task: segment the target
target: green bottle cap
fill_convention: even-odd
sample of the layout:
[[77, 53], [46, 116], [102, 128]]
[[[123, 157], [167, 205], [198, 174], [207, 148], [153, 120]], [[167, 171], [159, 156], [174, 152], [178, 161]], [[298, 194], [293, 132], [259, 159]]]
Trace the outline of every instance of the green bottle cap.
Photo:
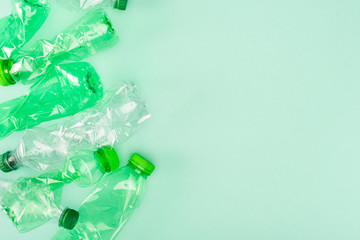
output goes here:
[[12, 63], [12, 60], [7, 59], [5, 60], [0, 60], [0, 85], [4, 86], [8, 86], [16, 84], [16, 83], [11, 76], [10, 71]]
[[127, 4], [128, 0], [115, 0], [114, 7], [115, 9], [122, 10], [126, 10], [127, 6]]
[[130, 163], [134, 166], [140, 170], [145, 174], [149, 176], [150, 176], [155, 169], [155, 166], [149, 161], [140, 155], [136, 153], [134, 154], [133, 154], [129, 161], [129, 163]]
[[95, 152], [95, 157], [103, 170], [106, 172], [111, 172], [119, 168], [120, 162], [118, 155], [115, 149], [110, 146], [104, 146], [100, 148]]
[[72, 230], [76, 225], [79, 219], [79, 215], [78, 211], [68, 208], [66, 208], [62, 213], [59, 220], [59, 226], [69, 230]]
[[0, 156], [0, 170], [4, 172], [11, 172], [13, 169], [9, 166], [8, 162], [9, 154], [10, 156], [10, 151], [9, 151], [1, 155]]

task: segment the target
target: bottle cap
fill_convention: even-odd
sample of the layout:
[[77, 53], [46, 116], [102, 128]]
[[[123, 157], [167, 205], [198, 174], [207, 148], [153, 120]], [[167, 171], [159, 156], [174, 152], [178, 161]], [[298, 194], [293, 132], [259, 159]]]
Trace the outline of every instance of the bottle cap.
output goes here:
[[115, 0], [114, 7], [115, 9], [122, 10], [126, 10], [127, 6], [127, 4], [128, 0]]
[[68, 208], [66, 208], [62, 213], [59, 220], [59, 226], [69, 230], [72, 230], [76, 225], [79, 219], [79, 215], [78, 211]]
[[155, 166], [149, 161], [140, 155], [136, 153], [134, 154], [133, 154], [129, 161], [129, 163], [130, 163], [136, 167], [140, 170], [145, 174], [149, 176], [150, 176], [155, 169]]
[[0, 85], [4, 86], [8, 86], [16, 84], [16, 83], [11, 76], [9, 72], [11, 68], [12, 60], [6, 59], [4, 60], [0, 60]]
[[100, 148], [95, 152], [95, 157], [103, 170], [106, 172], [111, 172], [119, 168], [120, 162], [118, 155], [115, 149], [110, 146], [104, 146]]
[[9, 166], [8, 162], [9, 154], [10, 156], [10, 151], [9, 151], [1, 155], [0, 156], [0, 169], [4, 172], [11, 172], [13, 169]]

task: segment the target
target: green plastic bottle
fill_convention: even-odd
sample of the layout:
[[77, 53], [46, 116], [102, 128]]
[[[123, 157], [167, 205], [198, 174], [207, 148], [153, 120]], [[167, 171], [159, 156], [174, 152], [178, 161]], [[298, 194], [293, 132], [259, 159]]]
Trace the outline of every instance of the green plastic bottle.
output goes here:
[[65, 60], [73, 60], [78, 61], [93, 55], [100, 51], [113, 46], [120, 40], [114, 29], [107, 15], [103, 9], [95, 9], [84, 16], [67, 29], [61, 33], [52, 41], [44, 40], [40, 40], [35, 43], [29, 51], [17, 51], [8, 59], [0, 61], [0, 85], [7, 86], [20, 82], [24, 84], [31, 84], [37, 82], [47, 71], [51, 64], [57, 64]]
[[14, 50], [21, 47], [31, 39], [40, 28], [43, 24], [47, 18], [50, 11], [50, 7], [47, 0], [12, 0], [12, 4], [13, 8], [12, 14], [4, 18], [0, 19], [0, 58], [9, 58]]
[[77, 211], [67, 208], [61, 208], [62, 191], [65, 183], [48, 177], [45, 175], [32, 178], [20, 178], [0, 193], [0, 208], [5, 212], [19, 232], [24, 233], [32, 230], [45, 224], [53, 219], [58, 221], [59, 226], [68, 229], [73, 229], [75, 226], [79, 218], [79, 214]]
[[77, 63], [63, 64], [58, 66], [54, 66], [50, 72], [44, 76], [42, 80], [37, 84], [32, 86], [26, 96], [23, 96], [0, 105], [0, 140], [6, 137], [15, 131], [18, 131], [33, 127], [43, 122], [65, 117], [77, 113], [94, 105], [102, 99], [103, 93], [102, 85], [99, 77], [93, 67], [87, 63], [79, 62]]
[[121, 230], [128, 221], [135, 209], [139, 206], [144, 193], [147, 178], [155, 170], [155, 166], [150, 162], [138, 154], [134, 154], [129, 161], [128, 165], [119, 169], [106, 176], [97, 184], [95, 189], [82, 204], [78, 211], [80, 215], [79, 221], [73, 230], [69, 231], [60, 229], [52, 239], [55, 240], [71, 240], [75, 239], [92, 240], [96, 239], [101, 240], [111, 240], [115, 239]]

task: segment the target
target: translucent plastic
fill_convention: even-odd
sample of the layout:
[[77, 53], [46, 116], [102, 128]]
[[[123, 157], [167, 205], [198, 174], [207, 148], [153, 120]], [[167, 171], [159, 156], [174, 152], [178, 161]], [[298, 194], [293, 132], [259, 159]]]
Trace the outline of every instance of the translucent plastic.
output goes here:
[[82, 187], [87, 187], [92, 185], [98, 182], [106, 173], [101, 167], [95, 157], [94, 151], [85, 150], [81, 150], [69, 155], [71, 155], [66, 162], [66, 165], [64, 171], [64, 176], [72, 181], [78, 185]]
[[57, 64], [62, 61], [67, 60], [74, 60], [78, 61], [93, 55], [107, 48], [114, 46], [119, 40], [119, 38], [114, 29], [105, 11], [101, 9], [96, 9], [88, 13], [78, 21], [57, 36], [53, 41], [41, 40], [36, 42], [29, 51], [18, 51], [11, 57], [9, 69], [10, 76], [15, 83], [31, 84], [37, 82], [46, 71], [51, 64]]
[[125, 10], [127, 5], [127, 0], [53, 0], [53, 1], [66, 8], [74, 10], [83, 10], [92, 9], [90, 8], [108, 7], [121, 10]]
[[20, 178], [4, 190], [0, 195], [0, 207], [7, 215], [13, 223], [19, 232], [27, 232], [45, 224], [55, 217], [59, 218], [59, 211], [61, 214], [61, 207], [60, 207], [64, 183], [45, 176], [41, 176], [34, 178]]
[[[150, 117], [146, 104], [139, 98], [136, 88], [133, 84], [127, 83], [113, 89], [107, 92], [101, 102], [95, 106], [77, 114], [67, 119], [63, 124], [56, 124], [43, 128], [38, 127], [26, 130], [24, 135], [18, 147], [12, 154], [15, 159], [17, 167], [26, 167], [34, 169], [38, 171], [49, 171], [55, 169], [63, 169], [65, 164], [69, 170], [73, 164], [79, 165], [79, 161], [83, 163], [92, 161], [88, 156], [92, 154], [86, 151], [95, 151], [99, 148], [106, 145], [112, 146], [121, 144], [134, 134], [139, 127]], [[89, 176], [94, 176], [85, 178], [84, 182], [91, 181], [93, 184], [98, 175], [97, 170], [92, 162], [91, 168], [86, 163], [87, 169], [94, 169], [89, 172]]]
[[103, 91], [101, 82], [99, 77], [92, 66], [87, 63], [78, 63], [65, 64], [53, 67], [51, 71], [46, 75], [42, 79], [38, 84], [32, 86], [26, 96], [23, 96], [4, 103], [0, 104], [0, 140], [6, 137], [14, 131], [23, 130], [27, 128], [31, 128], [43, 122], [52, 120], [72, 115], [92, 106], [101, 100], [103, 96]]
[[145, 190], [146, 182], [146, 176], [141, 174], [139, 170], [135, 169], [130, 166], [126, 166], [106, 176], [97, 184], [95, 189], [82, 204], [80, 208], [79, 207], [80, 218], [78, 223], [74, 229], [70, 231], [60, 229], [52, 239], [55, 240], [73, 240], [77, 239], [86, 240], [111, 240], [115, 239], [121, 230], [128, 221], [134, 211], [140, 204]]
[[9, 58], [14, 50], [21, 47], [31, 39], [44, 23], [50, 11], [50, 7], [47, 0], [12, 0], [12, 4], [13, 8], [12, 14], [4, 18], [0, 19], [0, 58]]

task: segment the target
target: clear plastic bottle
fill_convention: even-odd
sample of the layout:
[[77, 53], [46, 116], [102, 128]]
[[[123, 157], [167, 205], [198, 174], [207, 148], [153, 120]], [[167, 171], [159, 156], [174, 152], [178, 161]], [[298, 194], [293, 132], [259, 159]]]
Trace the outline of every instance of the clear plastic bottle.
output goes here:
[[69, 9], [84, 10], [93, 8], [98, 7], [108, 7], [120, 10], [126, 10], [128, 0], [52, 0], [55, 2], [62, 6], [63, 6]]
[[[67, 183], [73, 182], [82, 187], [87, 187], [96, 183], [106, 174], [118, 169], [120, 162], [119, 158], [115, 149], [110, 146], [104, 146], [94, 151], [81, 149], [77, 151], [71, 152], [65, 162], [65, 166], [59, 166], [59, 170], [53, 170], [46, 173], [46, 176]], [[11, 151], [0, 156], [0, 169], [4, 172], [9, 172], [14, 170], [21, 166], [22, 163], [18, 161], [14, 155], [11, 155]]]
[[77, 223], [80, 214], [76, 211], [68, 208], [63, 208], [60, 206], [62, 197], [62, 190], [65, 183], [48, 177], [45, 175], [32, 178], [20, 178], [3, 190], [0, 196], [0, 208], [5, 212], [19, 232], [24, 233], [30, 231], [51, 221], [58, 221], [59, 226], [68, 229], [73, 229]]
[[95, 9], [84, 16], [67, 29], [58, 35], [53, 41], [43, 40], [39, 40], [33, 45], [29, 51], [17, 51], [12, 55], [10, 59], [0, 60], [0, 85], [7, 86], [15, 84], [20, 82], [24, 84], [32, 84], [37, 82], [47, 71], [52, 64], [57, 64], [65, 60], [71, 60], [78, 61], [93, 55], [105, 49], [113, 46], [119, 41], [119, 37], [116, 33], [107, 15], [103, 9]]
[[12, 0], [12, 4], [13, 8], [12, 14], [4, 18], [0, 19], [0, 58], [9, 58], [14, 50], [21, 47], [31, 39], [40, 28], [43, 24], [47, 18], [50, 11], [50, 7], [47, 0]]
[[60, 229], [51, 240], [72, 240], [76, 239], [89, 240], [114, 240], [130, 218], [135, 209], [140, 205], [145, 189], [147, 177], [150, 176], [155, 169], [154, 165], [138, 154], [134, 154], [129, 161], [128, 165], [104, 177], [96, 186], [93, 192], [88, 196], [79, 209], [80, 216], [79, 221], [73, 230], [69, 231]]
[[0, 140], [8, 136], [13, 132], [31, 128], [43, 122], [52, 120], [72, 115], [77, 113], [94, 105], [102, 99], [103, 95], [102, 85], [99, 77], [93, 67], [87, 63], [77, 62], [75, 63], [65, 64], [53, 67], [51, 71], [37, 84], [31, 87], [27, 95], [4, 103], [0, 104]]
[[60, 124], [54, 124], [45, 128], [38, 127], [31, 129], [27, 129], [16, 150], [3, 154], [0, 163], [2, 171], [11, 171], [21, 167], [28, 167], [42, 172], [57, 169], [63, 169], [67, 158], [72, 154], [80, 150], [91, 150], [95, 151], [103, 146], [114, 146], [115, 143], [120, 144], [124, 142], [136, 132], [150, 116], [145, 103], [139, 98], [136, 88], [133, 84], [127, 83], [106, 92], [104, 97], [99, 104], [75, 115]]

